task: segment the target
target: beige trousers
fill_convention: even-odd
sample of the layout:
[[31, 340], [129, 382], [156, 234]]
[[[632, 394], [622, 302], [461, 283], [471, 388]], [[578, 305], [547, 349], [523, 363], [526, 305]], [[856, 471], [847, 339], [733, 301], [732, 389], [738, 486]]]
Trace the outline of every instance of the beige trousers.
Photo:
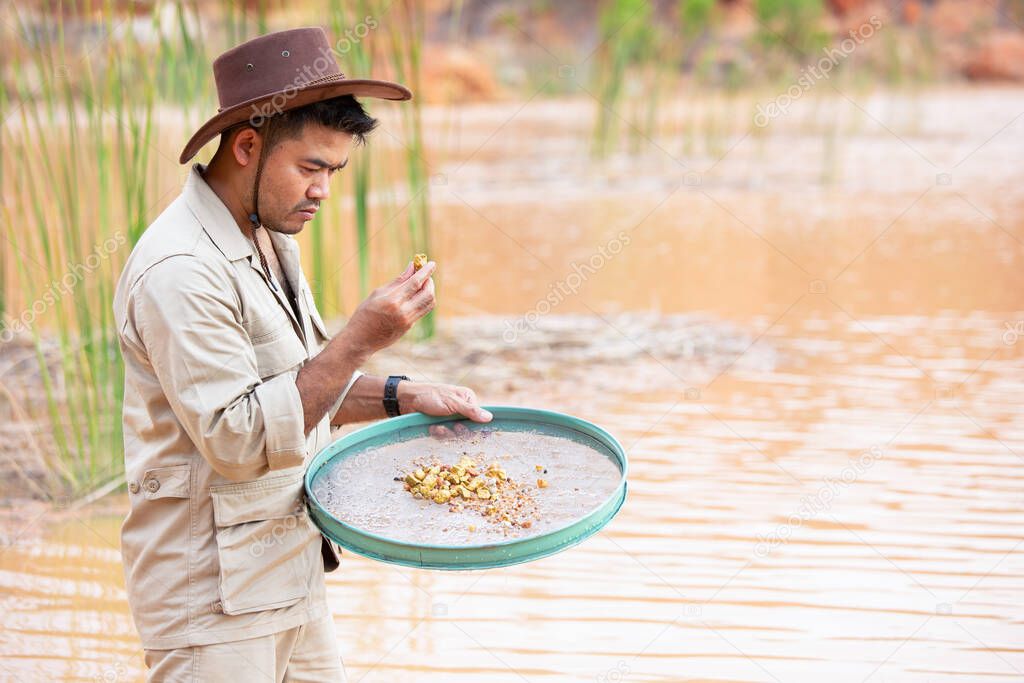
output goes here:
[[145, 650], [145, 662], [150, 671], [147, 680], [154, 683], [213, 683], [243, 681], [250, 682], [332, 683], [347, 680], [337, 644], [333, 619], [330, 614], [323, 618], [279, 633], [251, 639], [169, 650]]

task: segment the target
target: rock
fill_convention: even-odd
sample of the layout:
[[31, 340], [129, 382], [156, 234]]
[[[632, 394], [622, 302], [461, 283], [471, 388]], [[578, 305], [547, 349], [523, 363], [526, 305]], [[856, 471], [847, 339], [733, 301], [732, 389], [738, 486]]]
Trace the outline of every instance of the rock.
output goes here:
[[423, 63], [422, 83], [426, 84], [425, 99], [432, 102], [468, 101], [494, 100], [498, 95], [499, 89], [493, 73], [481, 60], [468, 50], [458, 45], [446, 46], [431, 46], [425, 48]]
[[868, 4], [869, 0], [828, 0], [827, 4], [830, 9], [835, 13], [842, 16], [854, 11], [862, 9], [864, 5]]
[[965, 75], [972, 80], [991, 80], [1024, 81], [1024, 35], [1016, 32], [1000, 31], [989, 35], [978, 48], [968, 56], [964, 69]]
[[903, 7], [903, 18], [904, 22], [911, 26], [916, 25], [921, 18], [923, 8], [920, 0], [907, 0]]
[[931, 29], [942, 38], [966, 38], [968, 34], [986, 26], [992, 26], [997, 23], [998, 17], [994, 7], [983, 2], [975, 2], [971, 0], [939, 0], [932, 8], [929, 14], [928, 23]]

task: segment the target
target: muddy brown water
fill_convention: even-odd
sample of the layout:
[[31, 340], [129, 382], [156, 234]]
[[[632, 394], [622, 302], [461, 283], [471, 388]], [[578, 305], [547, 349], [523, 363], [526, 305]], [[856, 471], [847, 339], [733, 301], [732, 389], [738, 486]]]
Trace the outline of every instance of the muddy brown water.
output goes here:
[[[1024, 208], [1019, 160], [1024, 140], [1024, 92], [1010, 88], [853, 96], [856, 101], [803, 102], [763, 133], [730, 136], [716, 153], [698, 146], [686, 155], [671, 135], [657, 141], [701, 174], [686, 185], [684, 169], [652, 146], [600, 169], [589, 165], [565, 118], [587, 109], [586, 102], [487, 105], [461, 111], [459, 142], [436, 170], [447, 179], [432, 186], [442, 298], [441, 345], [403, 345], [373, 359], [370, 370], [469, 384], [487, 401], [562, 410], [597, 423], [617, 436], [631, 457], [630, 500], [607, 529], [570, 551], [526, 565], [480, 572], [446, 573], [391, 567], [345, 552], [340, 570], [328, 577], [329, 597], [350, 681], [382, 681], [1018, 681], [1024, 678]], [[91, 509], [25, 513], [4, 523], [0, 565], [0, 678], [7, 680], [137, 680], [143, 668], [125, 601], [117, 537], [124, 501], [116, 496]], [[551, 306], [538, 303], [622, 229], [632, 241]], [[799, 122], [817, 121], [815, 111], [843, 115], [838, 144]], [[827, 161], [835, 166], [831, 185], [821, 180]]]

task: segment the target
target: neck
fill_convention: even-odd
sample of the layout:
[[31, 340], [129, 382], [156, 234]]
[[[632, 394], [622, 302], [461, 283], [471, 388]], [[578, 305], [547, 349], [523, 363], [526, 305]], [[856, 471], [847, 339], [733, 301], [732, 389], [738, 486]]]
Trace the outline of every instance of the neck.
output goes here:
[[240, 231], [249, 239], [253, 239], [253, 225], [249, 219], [251, 211], [246, 208], [243, 203], [238, 174], [228, 172], [215, 156], [214, 158], [202, 173], [203, 178], [228, 209], [235, 221]]

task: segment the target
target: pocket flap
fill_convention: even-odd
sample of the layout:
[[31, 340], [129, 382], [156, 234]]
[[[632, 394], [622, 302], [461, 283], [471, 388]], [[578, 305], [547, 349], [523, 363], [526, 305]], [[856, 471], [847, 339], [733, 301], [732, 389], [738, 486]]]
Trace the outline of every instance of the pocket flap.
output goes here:
[[253, 342], [253, 347], [256, 358], [258, 372], [261, 379], [273, 377], [302, 363], [307, 359], [307, 352], [300, 338], [296, 335], [289, 321], [287, 330], [275, 337]]
[[213, 502], [215, 523], [217, 527], [225, 527], [253, 521], [276, 519], [304, 515], [305, 509], [302, 494], [302, 476], [290, 474], [256, 481], [210, 487]]
[[145, 471], [141, 484], [141, 489], [146, 499], [151, 500], [163, 498], [188, 498], [190, 494], [190, 465], [184, 464], [149, 469]]

